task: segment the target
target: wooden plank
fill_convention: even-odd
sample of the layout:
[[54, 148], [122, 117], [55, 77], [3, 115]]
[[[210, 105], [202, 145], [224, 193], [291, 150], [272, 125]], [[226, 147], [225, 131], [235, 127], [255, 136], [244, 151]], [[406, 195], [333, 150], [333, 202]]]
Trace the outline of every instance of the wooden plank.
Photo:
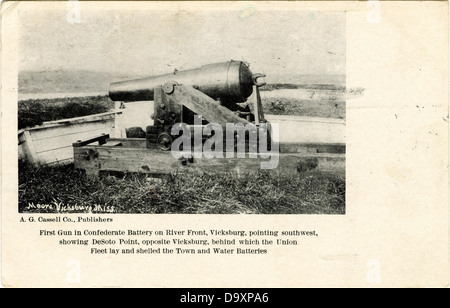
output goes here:
[[[305, 153], [305, 152], [314, 154], [317, 153], [325, 153], [344, 154], [346, 149], [346, 145], [341, 143], [284, 143], [280, 143], [279, 146], [280, 153]], [[146, 148], [146, 139], [142, 138], [111, 138], [106, 141], [109, 142], [118, 142], [122, 143], [123, 147], [129, 147]], [[226, 145], [224, 140], [224, 150], [226, 149]], [[307, 149], [306, 151], [303, 149]]]
[[34, 141], [35, 148], [37, 153], [46, 152], [66, 146], [71, 146], [79, 140], [84, 140], [88, 139], [102, 135], [105, 131], [102, 129], [98, 129], [90, 131], [74, 134], [58, 136], [51, 138], [47, 139], [43, 139]]
[[118, 142], [108, 142], [102, 145], [104, 147], [110, 147], [123, 146], [123, 144], [122, 143], [117, 141]]
[[96, 131], [101, 130], [105, 133], [109, 133], [113, 128], [113, 121], [111, 120], [101, 122], [95, 122], [85, 123], [73, 125], [61, 125], [50, 127], [46, 129], [34, 130], [30, 130], [31, 135], [34, 141], [48, 139], [61, 136], [65, 136], [74, 135], [87, 132], [92, 132]]
[[45, 165], [50, 166], [55, 165], [68, 164], [73, 163], [74, 159], [73, 161], [73, 153], [72, 154], [69, 158], [64, 159], [51, 162], [46, 163]]
[[98, 136], [85, 140], [78, 141], [74, 143], [73, 142], [73, 147], [81, 147], [90, 144], [94, 142], [98, 142], [101, 145], [106, 143], [106, 141], [109, 137], [109, 135], [107, 134], [103, 134], [99, 136]]
[[168, 95], [168, 98], [174, 102], [185, 106], [197, 114], [203, 116], [201, 117], [211, 123], [217, 123], [223, 127], [225, 127], [226, 123], [237, 123], [248, 124], [249, 122], [235, 114], [227, 108], [220, 105], [213, 99], [201, 92], [191, 87], [180, 85], [174, 87], [173, 93]]
[[29, 162], [36, 165], [38, 162], [36, 152], [30, 132], [26, 129], [23, 133], [23, 140], [22, 147], [24, 155]]
[[[234, 158], [194, 159], [194, 162], [183, 165], [180, 160], [174, 158], [170, 152], [149, 149], [129, 148], [119, 147], [115, 148], [96, 146], [88, 146], [84, 147], [74, 148], [75, 167], [86, 170], [91, 173], [96, 174], [100, 170], [112, 170], [124, 172], [155, 173], [168, 173], [177, 170], [181, 172], [228, 172], [255, 171], [261, 169], [261, 161], [269, 161], [269, 159], [253, 158]], [[279, 161], [278, 167], [272, 171], [287, 173], [295, 173], [313, 170], [319, 170], [338, 174], [345, 175], [345, 155], [341, 154], [275, 154], [274, 157], [278, 157]]]
[[37, 153], [37, 161], [42, 165], [50, 164], [54, 163], [69, 162], [73, 161], [73, 151], [71, 146], [67, 146], [57, 149], [55, 149], [50, 152], [45, 152]]
[[102, 121], [106, 119], [113, 119], [116, 114], [120, 114], [123, 112], [120, 110], [112, 110], [112, 111], [90, 115], [79, 117], [70, 118], [58, 120], [50, 121], [43, 122], [43, 125], [56, 124], [79, 124], [89, 122]]
[[21, 130], [20, 132], [19, 130], [18, 137], [18, 144], [20, 145], [25, 142], [26, 142], [26, 138], [24, 133], [25, 131], [26, 130]]
[[22, 144], [21, 143], [18, 147], [18, 158], [19, 160], [23, 159], [27, 159], [25, 154], [24, 149]]
[[44, 150], [39, 152], [35, 152], [41, 156], [44, 155], [44, 156], [48, 156], [53, 158], [53, 157], [57, 159], [57, 158], [53, 152], [56, 151], [60, 149], [67, 148], [69, 148], [73, 145], [62, 145], [64, 146], [57, 147], [53, 147], [50, 149]]
[[172, 125], [182, 122], [182, 106], [175, 100], [169, 99], [170, 95], [165, 94], [161, 86], [154, 89], [154, 123], [158, 125]]

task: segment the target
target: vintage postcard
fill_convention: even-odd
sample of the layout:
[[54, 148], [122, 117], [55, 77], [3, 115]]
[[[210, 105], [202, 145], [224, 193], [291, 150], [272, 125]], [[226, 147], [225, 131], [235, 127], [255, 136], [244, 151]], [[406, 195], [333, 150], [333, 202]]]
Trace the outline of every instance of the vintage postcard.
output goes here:
[[449, 286], [448, 135], [449, 42], [448, 44], [448, 2], [328, 1], [221, 2], [171, 1], [69, 1], [11, 1], [2, 3], [2, 285], [8, 287], [438, 287]]

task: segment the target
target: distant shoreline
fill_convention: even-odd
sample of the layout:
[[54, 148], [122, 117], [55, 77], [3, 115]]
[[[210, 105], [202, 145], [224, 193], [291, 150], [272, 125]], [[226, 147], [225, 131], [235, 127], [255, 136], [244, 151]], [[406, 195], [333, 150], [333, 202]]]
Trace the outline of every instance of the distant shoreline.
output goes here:
[[[34, 99], [53, 99], [75, 97], [109, 96], [107, 91], [89, 91], [87, 92], [44, 92], [18, 93], [18, 100], [20, 101]], [[341, 91], [345, 91], [345, 85], [327, 84], [288, 84], [276, 83], [274, 84], [268, 84], [262, 87], [260, 91], [267, 92], [277, 91], [284, 90], [303, 90], [318, 90]]]
[[[26, 99], [33, 93], [76, 93], [78, 96], [85, 92], [89, 95], [93, 94], [96, 95], [102, 95], [107, 92], [112, 82], [124, 80], [136, 79], [146, 77], [134, 75], [118, 74], [94, 71], [80, 71], [20, 71], [18, 78], [19, 97]], [[326, 74], [318, 75], [306, 74], [290, 75], [270, 74], [264, 79], [268, 86], [264, 86], [261, 90], [267, 90], [293, 88], [299, 88], [330, 89], [335, 90], [345, 87], [346, 83], [346, 75]], [[43, 97], [59, 98], [55, 96], [49, 96], [45, 94], [41, 94], [37, 97]]]

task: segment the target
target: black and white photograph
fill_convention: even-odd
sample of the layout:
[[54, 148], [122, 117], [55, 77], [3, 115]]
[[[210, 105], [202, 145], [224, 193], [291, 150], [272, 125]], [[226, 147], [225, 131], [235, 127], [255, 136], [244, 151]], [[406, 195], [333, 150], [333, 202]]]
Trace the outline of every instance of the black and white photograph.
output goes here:
[[143, 287], [155, 289], [151, 299], [161, 299], [167, 304], [273, 303], [282, 306], [283, 299], [299, 300], [295, 288], [390, 287], [449, 287], [449, 24], [449, 1], [68, 1], [6, 1], [1, 4], [1, 137], [1, 285], [7, 288], [25, 287], [110, 288]]
[[346, 211], [345, 149], [346, 100], [363, 95], [364, 88], [346, 88], [346, 11], [259, 11], [253, 4], [243, 5], [240, 10], [183, 11], [173, 10], [81, 10], [76, 0], [64, 9], [19, 10], [18, 75], [19, 213], [99, 213], [250, 214], [312, 214], [343, 215]]

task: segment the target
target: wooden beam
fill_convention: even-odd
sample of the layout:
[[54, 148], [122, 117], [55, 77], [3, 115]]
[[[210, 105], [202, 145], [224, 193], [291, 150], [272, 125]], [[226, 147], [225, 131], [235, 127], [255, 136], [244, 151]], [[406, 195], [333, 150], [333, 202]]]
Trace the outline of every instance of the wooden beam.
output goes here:
[[[181, 172], [204, 172], [209, 173], [228, 172], [237, 173], [249, 171], [256, 171], [261, 169], [261, 162], [267, 162], [271, 159], [253, 158], [231, 158], [195, 159], [191, 162], [187, 161], [184, 165], [180, 160], [173, 157], [170, 152], [162, 151], [154, 149], [138, 148], [115, 147], [93, 146], [90, 145], [81, 147], [74, 147], [75, 168], [86, 170], [86, 174], [97, 174], [103, 170], [123, 172], [131, 172], [153, 174], [165, 174], [176, 171]], [[282, 153], [280, 154], [274, 154], [273, 158], [278, 159], [278, 167], [269, 171], [295, 174], [307, 171], [316, 170], [338, 174], [345, 177], [345, 154], [314, 154]]]
[[213, 99], [200, 91], [188, 86], [180, 85], [176, 85], [173, 92], [170, 94], [166, 94], [171, 101], [185, 106], [197, 114], [202, 116], [207, 121], [211, 123], [217, 123], [223, 127], [228, 123], [239, 123], [246, 124], [251, 123], [246, 120], [238, 116], [227, 108], [220, 105]]
[[75, 142], [74, 144], [73, 142], [73, 147], [82, 147], [94, 142], [98, 142], [99, 144], [100, 145], [105, 144], [107, 139], [109, 138], [109, 134], [104, 134], [100, 136], [99, 136], [89, 139]]
[[27, 160], [33, 164], [33, 165], [37, 165], [38, 163], [37, 154], [29, 131], [25, 130], [24, 132], [23, 130], [23, 141], [22, 145], [24, 152], [26, 158], [27, 156]]
[[170, 99], [170, 95], [167, 95], [164, 91], [162, 87], [158, 87], [154, 89], [154, 124], [157, 125], [169, 126], [182, 122], [182, 105], [176, 100]]
[[89, 122], [102, 120], [106, 118], [107, 117], [112, 117], [116, 115], [116, 114], [120, 114], [123, 112], [120, 110], [113, 110], [115, 111], [110, 111], [108, 112], [90, 115], [86, 116], [70, 118], [66, 119], [51, 121], [47, 121], [43, 122], [43, 125], [62, 124], [76, 124]]

